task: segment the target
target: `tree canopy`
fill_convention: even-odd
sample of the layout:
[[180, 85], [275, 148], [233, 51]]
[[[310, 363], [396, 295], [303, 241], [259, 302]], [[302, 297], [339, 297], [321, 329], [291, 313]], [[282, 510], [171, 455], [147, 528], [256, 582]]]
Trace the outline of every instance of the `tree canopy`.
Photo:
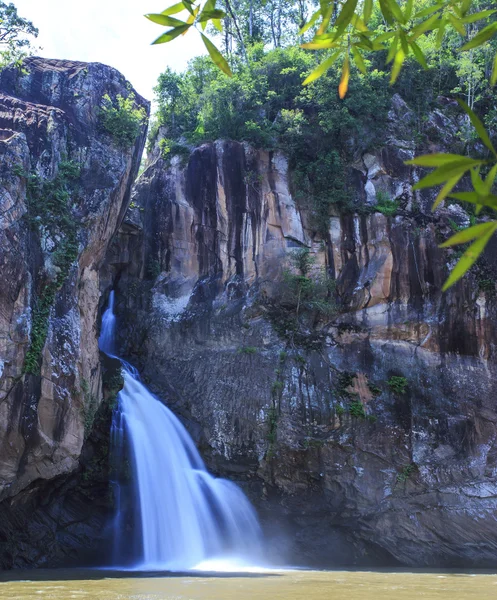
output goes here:
[[[380, 89], [404, 84], [404, 88], [421, 83], [423, 98], [415, 99], [418, 105], [427, 101], [434, 90], [456, 97], [479, 144], [467, 145], [464, 154], [431, 154], [417, 157], [409, 164], [434, 170], [414, 185], [415, 189], [440, 186], [434, 209], [447, 197], [472, 204], [477, 217], [485, 209], [497, 210], [497, 153], [492, 139], [497, 126], [494, 86], [497, 81], [497, 9], [493, 0], [318, 0], [205, 0], [182, 0], [158, 14], [145, 15], [153, 22], [169, 28], [152, 43], [164, 43], [195, 30], [200, 34], [212, 61], [229, 79], [216, 76], [205, 60], [194, 61], [184, 80], [168, 70], [160, 79], [158, 89], [163, 121], [169, 115], [170, 132], [189, 132], [191, 139], [209, 136], [238, 137], [242, 128], [246, 140], [263, 146], [279, 126], [285, 130], [282, 141], [292, 129], [309, 130], [317, 125], [313, 138], [329, 142], [330, 130], [323, 119], [310, 118], [309, 103], [316, 103], [344, 113], [343, 126], [347, 126], [346, 114], [368, 115], [368, 108], [377, 116], [388, 111]], [[444, 246], [470, 243], [445, 284], [445, 289], [456, 282], [474, 263], [497, 228], [497, 222], [485, 220], [455, 234]], [[317, 144], [311, 164], [331, 161], [338, 172], [336, 156], [331, 158], [328, 143]], [[294, 148], [288, 138], [285, 142], [291, 161], [302, 165], [302, 156], [308, 156], [309, 147]], [[336, 80], [337, 98], [324, 99], [319, 82], [324, 78]], [[304, 170], [309, 169], [301, 183], [319, 189], [319, 174], [308, 163]], [[458, 183], [470, 180], [470, 191], [458, 191]], [[197, 93], [184, 94], [187, 86], [196, 87]], [[272, 123], [270, 128], [259, 119], [261, 114]], [[286, 80], [283, 86], [274, 82], [279, 78]], [[480, 109], [484, 117], [483, 123], [476, 114]], [[279, 107], [276, 115], [270, 106]]]
[[20, 61], [25, 54], [29, 51], [31, 44], [31, 39], [38, 36], [38, 29], [34, 26], [32, 22], [20, 16], [14, 4], [7, 4], [0, 0], [0, 67], [11, 62]]

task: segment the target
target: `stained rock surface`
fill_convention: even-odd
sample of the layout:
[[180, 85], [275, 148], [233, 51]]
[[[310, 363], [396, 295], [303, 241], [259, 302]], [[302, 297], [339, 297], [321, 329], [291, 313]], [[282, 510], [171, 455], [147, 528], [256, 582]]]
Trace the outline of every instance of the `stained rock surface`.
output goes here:
[[[444, 294], [440, 288], [458, 255], [437, 246], [458, 226], [468, 225], [469, 217], [461, 207], [448, 202], [432, 214], [433, 195], [411, 190], [422, 174], [403, 164], [417, 152], [411, 111], [399, 96], [394, 96], [385, 143], [373, 153], [357, 156], [347, 175], [355, 209], [348, 214], [332, 216], [326, 236], [316, 233], [308, 208], [295, 203], [290, 170], [283, 154], [256, 150], [243, 143], [220, 141], [198, 147], [189, 156], [165, 161], [156, 148], [133, 191], [131, 208], [112, 243], [102, 275], [103, 291], [116, 287], [122, 353], [138, 366], [146, 383], [183, 418], [212, 471], [240, 482], [258, 508], [267, 533], [270, 553], [281, 560], [315, 565], [368, 564], [427, 566], [490, 566], [497, 550], [496, 391], [495, 244], [466, 279]], [[313, 274], [324, 268], [335, 282], [331, 296], [334, 306], [326, 318], [315, 308], [303, 308], [285, 298], [285, 285], [292, 268], [292, 254], [305, 248], [314, 256]], [[458, 116], [444, 113], [443, 105], [429, 116], [425, 145], [433, 151], [455, 147]], [[396, 203], [394, 214], [383, 214], [375, 207], [383, 196]]]
[[[56, 492], [69, 483], [64, 477], [80, 469], [81, 453], [102, 400], [101, 366], [98, 348], [99, 272], [109, 242], [128, 208], [131, 186], [137, 174], [145, 139], [145, 122], [132, 148], [119, 148], [108, 133], [102, 130], [100, 116], [103, 96], [129, 95], [131, 87], [119, 72], [102, 64], [29, 58], [21, 69], [4, 69], [0, 74], [0, 486], [0, 564], [5, 567], [48, 563], [64, 544], [70, 553], [71, 526], [76, 529], [91, 500], [79, 500], [79, 511]], [[135, 94], [136, 104], [148, 112], [148, 102]], [[97, 531], [103, 527], [96, 510]], [[90, 536], [75, 542], [84, 546]]]

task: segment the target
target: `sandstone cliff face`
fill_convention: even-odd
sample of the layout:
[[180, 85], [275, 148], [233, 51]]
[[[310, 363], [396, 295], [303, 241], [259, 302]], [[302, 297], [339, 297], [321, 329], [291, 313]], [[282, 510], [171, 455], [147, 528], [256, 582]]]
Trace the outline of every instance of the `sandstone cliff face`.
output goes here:
[[[83, 443], [102, 398], [97, 320], [99, 305], [99, 268], [105, 256], [108, 244], [128, 206], [131, 185], [137, 173], [145, 137], [146, 124], [132, 147], [124, 150], [115, 145], [110, 135], [100, 129], [99, 114], [103, 96], [127, 96], [131, 87], [117, 71], [103, 65], [31, 58], [25, 61], [23, 70], [5, 69], [0, 74], [0, 280], [0, 496], [1, 504], [0, 533], [3, 566], [26, 564], [26, 546], [15, 542], [15, 532], [27, 527], [24, 519], [33, 517], [39, 490], [53, 501], [62, 482], [60, 476], [73, 472], [78, 466]], [[45, 546], [45, 559], [49, 559], [57, 527], [63, 518], [60, 506], [37, 530], [30, 531], [32, 545]], [[148, 111], [148, 103], [137, 95], [136, 102]], [[46, 481], [57, 477], [57, 481], [47, 486]]]
[[[177, 156], [168, 164], [156, 153], [134, 188], [130, 210], [111, 245], [102, 281], [117, 288], [122, 353], [139, 366], [145, 381], [184, 419], [213, 471], [240, 481], [260, 511], [273, 551], [294, 562], [327, 564], [488, 565], [497, 552], [496, 389], [495, 345], [496, 337], [494, 245], [469, 277], [444, 295], [439, 289], [456, 257], [437, 247], [455, 225], [467, 224], [468, 216], [460, 207], [450, 204], [431, 214], [432, 196], [413, 193], [412, 186], [420, 174], [403, 165], [416, 152], [409, 108], [394, 96], [387, 144], [373, 153], [359, 156], [347, 173], [358, 213], [332, 217], [326, 237], [314, 233], [308, 213], [294, 202], [285, 156], [258, 151], [240, 143], [221, 141], [196, 148], [184, 165]], [[287, 326], [291, 309], [281, 300], [282, 272], [297, 248], [310, 248], [317, 269], [322, 265], [336, 281], [335, 311], [328, 319], [306, 320], [298, 338]], [[429, 116], [430, 137], [450, 147], [458, 123], [441, 108]], [[398, 202], [397, 215], [388, 217], [374, 209], [379, 191]]]

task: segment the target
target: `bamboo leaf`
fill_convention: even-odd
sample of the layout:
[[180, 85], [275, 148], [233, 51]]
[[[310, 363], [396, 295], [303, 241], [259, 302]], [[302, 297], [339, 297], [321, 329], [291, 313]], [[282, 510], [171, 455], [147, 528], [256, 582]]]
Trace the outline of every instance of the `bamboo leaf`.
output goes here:
[[489, 194], [483, 197], [478, 195], [476, 192], [458, 192], [450, 195], [450, 197], [455, 199], [477, 205], [481, 207], [486, 206], [497, 209], [497, 195]]
[[470, 170], [470, 174], [473, 187], [476, 192], [479, 196], [485, 196], [487, 192], [486, 191], [485, 184], [481, 178], [479, 174], [479, 169], [475, 168]]
[[166, 15], [176, 14], [186, 9], [182, 1], [178, 3], [173, 5], [162, 12], [161, 14]]
[[473, 161], [472, 163], [466, 160], [462, 161], [455, 161], [452, 163], [447, 164], [438, 168], [418, 182], [413, 188], [415, 190], [423, 189], [424, 188], [439, 185], [460, 174], [462, 175], [472, 167], [482, 163], [482, 161]]
[[485, 10], [477, 13], [476, 13], [463, 17], [462, 21], [465, 23], [472, 23], [490, 16], [496, 12], [496, 10]]
[[457, 161], [461, 162], [463, 161], [467, 161], [469, 165], [473, 165], [474, 159], [455, 154], [445, 153], [435, 153], [431, 154], [418, 156], [411, 160], [405, 161], [405, 165], [415, 165], [425, 167], [438, 167]]
[[494, 166], [489, 172], [485, 180], [484, 186], [485, 194], [486, 195], [490, 194], [493, 185], [497, 176], [497, 164], [494, 165]]
[[436, 38], [436, 47], [439, 48], [441, 47], [443, 40], [447, 23], [447, 19], [443, 18], [441, 18], [438, 25], [438, 30]]
[[152, 44], [153, 45], [157, 44], [166, 43], [174, 39], [180, 35], [184, 33], [190, 28], [190, 24], [185, 24], [185, 25], [171, 29], [167, 31], [156, 39]]
[[307, 85], [311, 83], [321, 77], [332, 65], [336, 61], [340, 55], [342, 51], [338, 51], [325, 60], [304, 80], [303, 85]]
[[492, 86], [496, 84], [497, 82], [497, 52], [494, 58], [493, 67], [493, 68], [490, 81]]
[[460, 51], [466, 51], [478, 47], [482, 45], [493, 37], [497, 31], [497, 23], [492, 23], [480, 31], [468, 42], [460, 48]]
[[456, 233], [445, 242], [439, 245], [440, 248], [445, 248], [469, 242], [480, 237], [491, 229], [495, 228], [496, 222], [492, 221], [472, 226]]
[[218, 9], [214, 10], [211, 10], [207, 11], [204, 9], [200, 15], [198, 21], [200, 22], [204, 22], [210, 20], [217, 19], [221, 19], [225, 17], [226, 13], [223, 11]]
[[185, 9], [192, 15], [193, 13], [192, 2], [189, 0], [183, 0], [182, 3]]
[[205, 46], [214, 63], [226, 74], [231, 77], [232, 73], [230, 68], [225, 58], [221, 54], [214, 44], [201, 32], [201, 36]]
[[340, 100], [344, 98], [347, 92], [350, 75], [350, 65], [349, 58], [350, 57], [346, 56], [343, 65], [340, 83], [338, 88]]
[[449, 277], [441, 290], [445, 291], [460, 279], [471, 267], [476, 261], [481, 254], [497, 228], [497, 222], [490, 223], [491, 228], [474, 242], [465, 252], [452, 271]]
[[454, 16], [452, 13], [448, 13], [448, 19], [454, 28], [462, 37], [466, 37], [466, 29], [465, 29], [463, 21]]
[[[404, 16], [399, 6], [396, 1], [397, 0], [384, 0], [384, 1], [388, 6], [388, 8], [390, 12], [393, 16], [395, 21], [399, 23], [404, 23], [405, 21]], [[381, 4], [381, 0], [380, 0], [380, 4]]]
[[432, 207], [432, 211], [435, 211], [439, 205], [449, 194], [462, 177], [462, 173], [448, 180], [439, 193]]
[[319, 10], [313, 14], [308, 22], [299, 30], [298, 35], [302, 35], [312, 27], [317, 21], [320, 17], [321, 15], [321, 11]]
[[335, 40], [339, 38], [351, 21], [357, 6], [358, 0], [347, 0], [344, 5], [334, 24], [336, 29], [334, 38]]
[[428, 65], [424, 55], [422, 51], [418, 45], [415, 41], [410, 41], [410, 46], [416, 59], [421, 65], [424, 69], [428, 69]]
[[361, 54], [357, 48], [353, 46], [352, 47], [351, 49], [354, 62], [359, 70], [359, 71], [365, 75], [367, 72], [366, 66], [363, 58]]
[[389, 25], [394, 25], [395, 23], [395, 19], [393, 14], [387, 1], [388, 0], [379, 0], [380, 6], [381, 11], [385, 19]]
[[405, 9], [404, 14], [405, 22], [407, 23], [411, 18], [414, 4], [414, 0], [407, 0]]
[[406, 56], [403, 49], [400, 47], [395, 56], [394, 63], [392, 68], [390, 80], [390, 84], [395, 83], [401, 70], [402, 66]]
[[469, 117], [481, 140], [490, 151], [497, 157], [496, 151], [493, 146], [489, 136], [482, 122], [467, 104], [463, 101], [458, 99], [457, 101]]
[[368, 23], [372, 13], [373, 5], [373, 0], [365, 0], [364, 2], [363, 17], [364, 21], [366, 24]]
[[[176, 27], [185, 25], [185, 22], [175, 18], [166, 15], [160, 14], [146, 14], [145, 17], [153, 22], [163, 26]], [[182, 6], [182, 11], [184, 8]]]
[[424, 9], [415, 14], [413, 18], [416, 20], [426, 17], [433, 14], [434, 13], [440, 11], [445, 6], [438, 4], [440, 5], [435, 4]]
[[387, 57], [386, 62], [388, 65], [395, 58], [397, 50], [399, 38], [398, 39], [398, 34], [396, 33], [391, 43]]
[[429, 31], [437, 28], [439, 19], [439, 15], [438, 13], [431, 16], [430, 18], [416, 26], [411, 32], [411, 40], [415, 40], [423, 34]]

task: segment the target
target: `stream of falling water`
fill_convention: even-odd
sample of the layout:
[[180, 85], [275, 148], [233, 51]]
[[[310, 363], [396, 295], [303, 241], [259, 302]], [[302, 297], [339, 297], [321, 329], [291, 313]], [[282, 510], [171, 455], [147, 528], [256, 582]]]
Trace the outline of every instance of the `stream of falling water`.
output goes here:
[[[214, 564], [221, 565], [228, 561], [239, 566], [260, 562], [261, 548], [261, 533], [255, 511], [241, 489], [230, 481], [213, 477], [207, 470], [189, 434], [176, 416], [142, 384], [136, 370], [122, 359], [124, 386], [118, 395], [117, 405], [114, 411], [111, 436], [113, 462], [124, 460], [126, 448], [130, 449], [133, 496], [139, 516], [135, 521], [135, 527], [141, 529], [138, 533], [139, 547], [134, 551], [135, 567], [150, 569], [177, 570], [200, 568]], [[114, 292], [111, 292], [108, 307], [103, 316], [99, 344], [102, 351], [115, 358], [114, 351], [116, 320], [114, 313]], [[124, 520], [121, 510], [124, 490], [115, 482], [117, 511], [115, 523], [116, 549], [131, 542], [123, 536]]]

